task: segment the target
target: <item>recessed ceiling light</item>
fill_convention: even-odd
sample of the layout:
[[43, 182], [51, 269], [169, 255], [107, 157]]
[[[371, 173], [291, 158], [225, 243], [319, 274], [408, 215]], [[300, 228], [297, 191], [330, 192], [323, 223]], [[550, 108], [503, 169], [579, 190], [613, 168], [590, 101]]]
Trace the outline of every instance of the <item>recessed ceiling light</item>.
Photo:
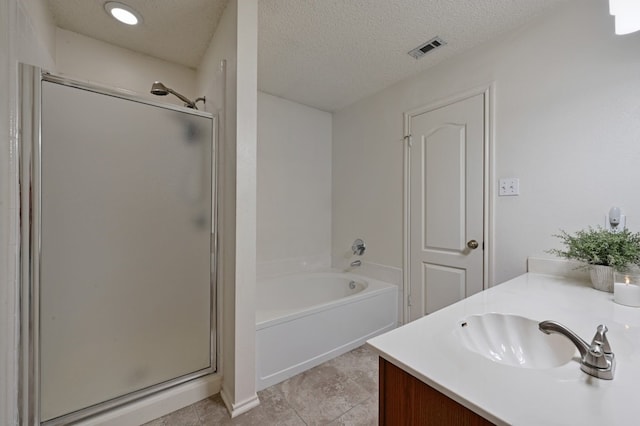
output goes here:
[[105, 10], [113, 17], [119, 21], [128, 25], [135, 25], [142, 21], [142, 18], [140, 14], [129, 6], [125, 4], [117, 2], [107, 2], [104, 6]]

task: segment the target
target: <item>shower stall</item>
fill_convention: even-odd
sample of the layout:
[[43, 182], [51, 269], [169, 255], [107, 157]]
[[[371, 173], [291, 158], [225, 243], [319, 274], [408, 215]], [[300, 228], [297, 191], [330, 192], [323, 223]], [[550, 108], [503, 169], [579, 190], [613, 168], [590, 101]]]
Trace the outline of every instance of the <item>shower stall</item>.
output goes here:
[[215, 245], [214, 142], [216, 123], [214, 116], [197, 110], [163, 104], [121, 91], [73, 81], [27, 66], [21, 66], [21, 168], [20, 172], [21, 222], [21, 393], [23, 424], [65, 425], [216, 371], [215, 278]]

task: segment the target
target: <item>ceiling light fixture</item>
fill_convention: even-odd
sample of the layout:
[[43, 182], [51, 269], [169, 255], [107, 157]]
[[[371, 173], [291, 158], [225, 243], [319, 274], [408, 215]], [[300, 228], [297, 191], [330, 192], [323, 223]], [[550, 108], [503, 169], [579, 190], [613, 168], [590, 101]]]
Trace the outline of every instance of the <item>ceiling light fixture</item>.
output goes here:
[[640, 2], [637, 0], [609, 0], [610, 14], [614, 16], [615, 20], [615, 33], [619, 35], [628, 34], [640, 30]]
[[142, 18], [140, 14], [129, 6], [125, 4], [118, 2], [105, 2], [104, 7], [105, 11], [111, 15], [112, 17], [121, 22], [128, 25], [136, 25], [142, 21]]

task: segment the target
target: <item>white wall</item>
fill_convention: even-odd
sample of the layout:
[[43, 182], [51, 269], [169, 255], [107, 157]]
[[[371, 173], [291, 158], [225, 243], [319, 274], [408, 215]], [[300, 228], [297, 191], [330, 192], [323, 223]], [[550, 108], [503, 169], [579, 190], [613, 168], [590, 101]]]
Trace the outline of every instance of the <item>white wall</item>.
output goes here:
[[397, 267], [402, 266], [402, 160], [403, 112], [495, 81], [494, 129], [495, 139], [494, 165], [496, 182], [501, 177], [520, 177], [520, 197], [499, 197], [493, 200], [494, 222], [493, 284], [525, 272], [527, 257], [558, 245], [552, 235], [562, 228], [570, 231], [603, 222], [603, 216], [612, 205], [620, 206], [627, 216], [627, 226], [633, 230], [640, 230], [640, 198], [636, 196], [640, 156], [640, 55], [640, 33], [623, 36], [615, 36], [607, 2], [603, 0], [575, 0], [563, 5], [553, 13], [495, 41], [476, 48], [423, 74], [395, 85], [334, 114], [333, 177], [333, 253], [341, 253], [357, 233], [369, 243], [367, 253], [370, 261]]
[[[231, 0], [225, 10], [213, 39], [198, 70], [197, 88], [213, 101], [207, 106], [221, 113], [221, 128], [219, 146], [219, 239], [219, 253], [218, 276], [223, 308], [223, 335], [221, 359], [223, 382], [221, 395], [233, 417], [259, 404], [255, 390], [255, 296], [256, 274], [256, 150], [257, 94], [257, 2], [248, 0]], [[221, 60], [226, 60], [226, 77], [223, 85], [220, 79], [220, 64]], [[223, 98], [216, 92], [222, 85], [225, 92]]]
[[32, 0], [5, 0], [0, 3], [0, 85], [3, 89], [0, 98], [0, 424], [12, 425], [17, 424], [18, 408], [17, 382], [18, 378], [17, 349], [18, 332], [17, 327], [18, 308], [17, 304], [18, 286], [18, 252], [19, 248], [18, 193], [17, 177], [18, 167], [18, 137], [16, 104], [17, 96], [17, 63], [22, 62], [49, 68], [53, 68], [53, 51], [46, 35], [53, 33], [54, 29], [47, 9], [43, 3]]
[[[216, 102], [207, 102], [206, 110], [210, 112], [219, 111], [217, 151], [218, 205], [218, 257], [217, 270], [219, 306], [223, 309], [219, 324], [222, 328], [218, 362], [218, 368], [224, 379], [222, 392], [225, 396], [227, 407], [232, 411], [235, 394], [235, 377], [236, 363], [235, 342], [236, 338], [235, 243], [235, 205], [236, 193], [235, 182], [236, 164], [237, 74], [237, 1], [230, 1], [219, 22], [215, 33], [198, 69], [196, 78], [198, 90], [204, 93], [208, 99], [216, 99]], [[226, 73], [221, 69], [223, 59], [226, 63]], [[220, 98], [219, 89], [223, 89], [225, 93]]]
[[331, 162], [332, 118], [330, 113], [322, 111], [260, 92], [258, 96], [258, 146], [257, 249], [258, 275], [275, 272], [278, 263], [285, 267], [302, 268], [304, 263], [319, 263], [329, 267], [331, 251]]
[[257, 177], [257, 87], [258, 27], [258, 0], [240, 0], [238, 4], [237, 19], [238, 23], [237, 46], [237, 112], [236, 135], [236, 261], [235, 281], [236, 296], [235, 397], [231, 415], [235, 416], [244, 412], [259, 404], [256, 393], [255, 347], [256, 343], [255, 324], [256, 262], [256, 217]]
[[180, 105], [184, 104], [177, 97], [170, 95], [160, 97], [150, 94], [151, 85], [155, 81], [159, 81], [190, 99], [194, 99], [201, 96], [196, 89], [196, 73], [194, 69], [145, 55], [66, 30], [57, 28], [55, 33], [56, 49], [56, 71], [73, 79], [92, 82], [111, 87], [129, 90], [145, 98]]
[[[22, 9], [24, 10], [24, 16], [27, 16], [29, 21], [33, 26], [28, 37], [33, 40], [37, 40], [37, 45], [39, 46], [36, 50], [47, 57], [47, 63], [50, 58], [55, 58], [55, 35], [56, 27], [47, 3], [40, 0], [20, 0]], [[27, 49], [28, 55], [33, 55], [34, 49]], [[40, 65], [34, 63], [32, 65]], [[21, 60], [24, 62], [24, 58]]]

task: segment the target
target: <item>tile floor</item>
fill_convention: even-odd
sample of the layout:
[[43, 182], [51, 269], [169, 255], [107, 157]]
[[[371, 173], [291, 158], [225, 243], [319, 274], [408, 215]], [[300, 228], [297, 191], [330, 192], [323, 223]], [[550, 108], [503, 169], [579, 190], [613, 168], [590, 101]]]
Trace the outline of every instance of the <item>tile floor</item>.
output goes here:
[[201, 401], [148, 423], [143, 426], [199, 426], [222, 425], [258, 425], [262, 426], [281, 425], [301, 426], [310, 425], [378, 425], [378, 357], [368, 348], [362, 346], [343, 355], [257, 393], [262, 404], [252, 410], [231, 420], [219, 394]]

